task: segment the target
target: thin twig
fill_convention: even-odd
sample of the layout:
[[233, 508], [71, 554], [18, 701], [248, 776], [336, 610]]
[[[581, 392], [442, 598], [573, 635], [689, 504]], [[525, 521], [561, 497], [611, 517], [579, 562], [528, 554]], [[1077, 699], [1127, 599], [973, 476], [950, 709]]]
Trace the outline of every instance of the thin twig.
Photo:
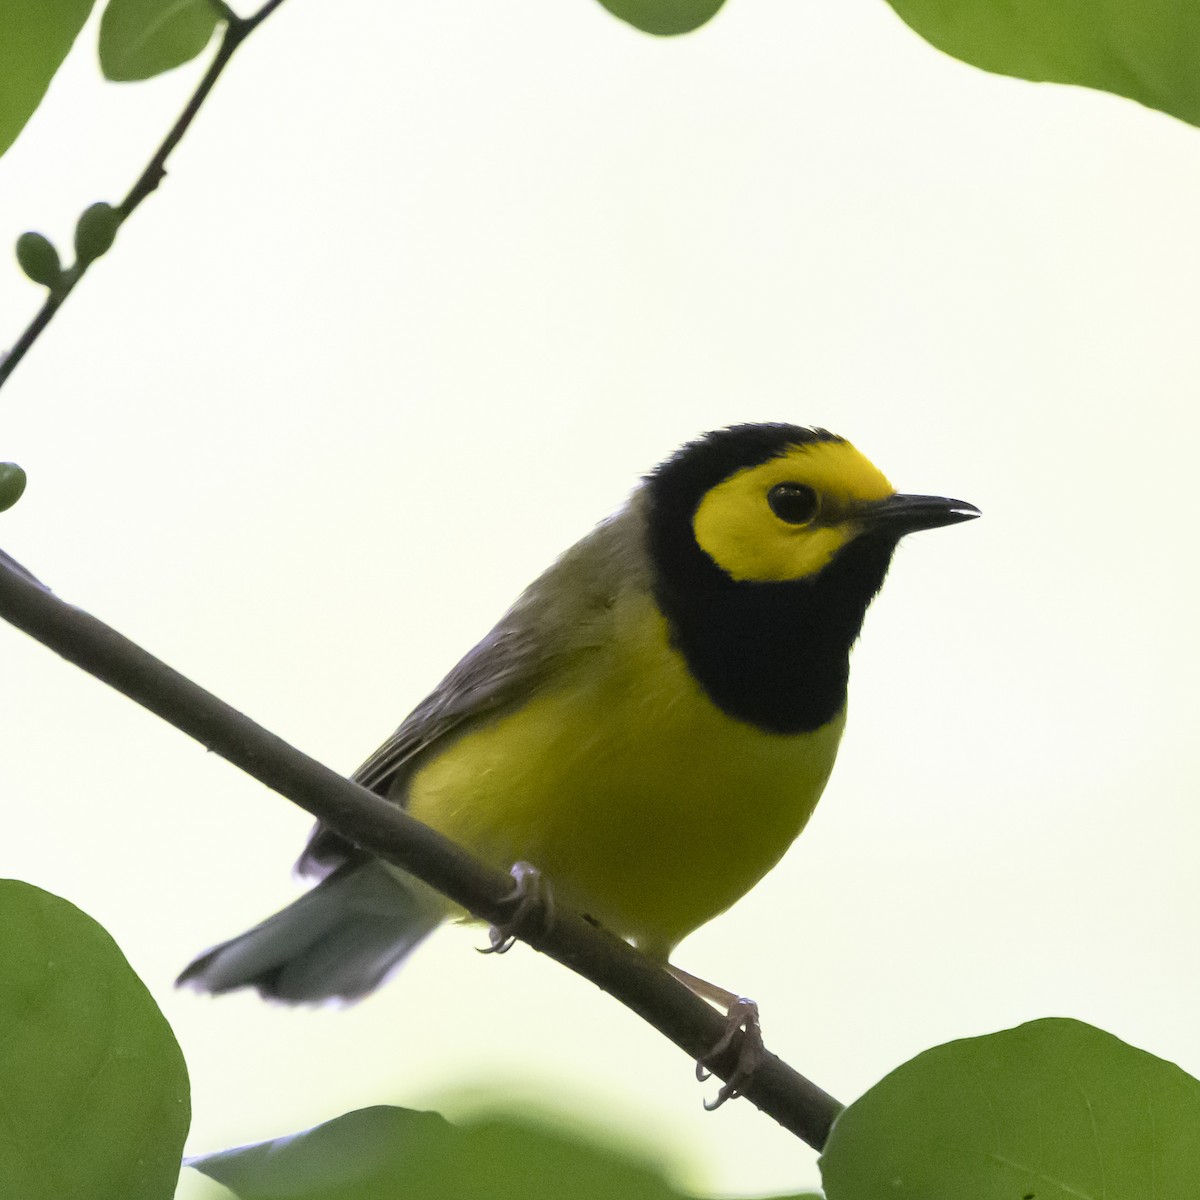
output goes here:
[[[510, 915], [511, 878], [477, 860], [403, 811], [298, 751], [95, 618], [59, 598], [0, 556], [0, 615], [60, 655], [137, 702], [315, 816], [355, 844], [421, 878], [481, 919], [499, 925]], [[650, 959], [576, 914], [558, 909], [550, 928], [520, 933], [523, 940], [588, 979], [641, 1016], [695, 1060], [704, 1059], [725, 1033], [725, 1019]], [[832, 1097], [770, 1053], [739, 1089], [742, 1095], [810, 1145], [821, 1149], [841, 1106]], [[741, 1034], [709, 1066], [725, 1080], [737, 1065]]]
[[[219, 5], [218, 9], [228, 14], [226, 28], [214, 58], [179, 116], [125, 198], [116, 208], [119, 228], [139, 205], [159, 186], [166, 173], [166, 161], [184, 135], [236, 50], [256, 28], [282, 4], [284, 0], [270, 0], [249, 18], [238, 18], [227, 5]], [[87, 271], [91, 263], [81, 262], [65, 270], [28, 326], [7, 354], [0, 356], [0, 389], [3, 386]]]
[[117, 209], [122, 221], [126, 220], [145, 198], [154, 191], [165, 176], [165, 163], [188, 129], [221, 74], [246, 35], [243, 25], [230, 23], [227, 27], [216, 54], [193, 94], [147, 165]]
[[284, 0], [269, 0], [251, 17], [243, 19], [242, 23], [244, 27], [243, 36], [247, 35], [267, 18], [282, 4]]

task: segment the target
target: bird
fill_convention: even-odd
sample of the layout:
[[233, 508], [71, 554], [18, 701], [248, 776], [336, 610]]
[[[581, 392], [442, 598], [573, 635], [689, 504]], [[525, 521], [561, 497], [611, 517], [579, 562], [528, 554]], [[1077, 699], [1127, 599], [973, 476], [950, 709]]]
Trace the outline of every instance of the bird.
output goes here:
[[[978, 518], [975, 506], [947, 497], [898, 493], [882, 472], [848, 441], [819, 427], [754, 422], [718, 429], [688, 442], [643, 478], [622, 507], [549, 566], [352, 778], [497, 867], [545, 881], [554, 898], [627, 940], [745, 1027], [750, 1001], [680, 970], [669, 959], [684, 937], [729, 908], [773, 867], [805, 827], [830, 777], [845, 723], [850, 653], [903, 535]], [[193, 960], [177, 981], [216, 994], [250, 986], [267, 998], [294, 1003], [356, 1000], [375, 990], [437, 926], [461, 914], [429, 885], [363, 852], [329, 827], [317, 824], [296, 867], [317, 884], [281, 911]]]

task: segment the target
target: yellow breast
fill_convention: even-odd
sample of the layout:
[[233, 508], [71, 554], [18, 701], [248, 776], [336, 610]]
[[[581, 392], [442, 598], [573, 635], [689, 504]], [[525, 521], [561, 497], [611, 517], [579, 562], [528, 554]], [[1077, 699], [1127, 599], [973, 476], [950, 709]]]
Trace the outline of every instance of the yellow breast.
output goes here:
[[796, 735], [770, 734], [726, 716], [708, 700], [668, 642], [666, 623], [648, 596], [624, 598], [613, 622], [622, 638], [583, 649], [518, 708], [468, 732], [415, 772], [408, 787], [408, 806], [412, 814], [501, 868], [523, 859], [543, 870], [559, 898], [653, 954], [665, 957], [680, 939], [734, 903], [774, 865], [806, 824], [830, 775], [844, 721], [844, 711], [820, 730]]

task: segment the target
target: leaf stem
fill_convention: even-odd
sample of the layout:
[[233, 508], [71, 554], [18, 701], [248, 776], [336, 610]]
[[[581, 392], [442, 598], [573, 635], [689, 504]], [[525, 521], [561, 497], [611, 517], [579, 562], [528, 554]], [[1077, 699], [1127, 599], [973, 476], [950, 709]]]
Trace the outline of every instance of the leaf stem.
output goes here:
[[208, 4], [217, 14], [220, 19], [230, 24], [239, 23], [242, 19], [230, 6], [225, 0], [207, 0]]
[[[270, 0], [250, 17], [240, 17], [221, 0], [212, 0], [226, 21], [226, 28], [214, 58], [181, 113], [124, 199], [115, 209], [119, 218], [118, 228], [159, 185], [165, 176], [167, 159], [183, 137], [236, 50], [256, 28], [282, 4], [284, 0]], [[89, 263], [78, 263], [64, 271], [58, 282], [50, 291], [38, 312], [7, 354], [0, 357], [0, 389], [41, 335], [59, 309], [87, 271]]]
[[[62, 601], [0, 551], [0, 616], [71, 662], [154, 713], [305, 810], [361, 848], [414, 874], [483, 920], [499, 926], [511, 917], [512, 877], [481, 862], [404, 811], [303, 754], [89, 614]], [[695, 1060], [702, 1060], [726, 1081], [736, 1068], [743, 1035], [739, 1034], [710, 1062], [710, 1054], [726, 1034], [726, 1019], [656, 963], [620, 939], [557, 905], [550, 928], [522, 929], [517, 936], [600, 987], [644, 1019]], [[737, 1091], [812, 1147], [820, 1150], [841, 1107], [836, 1099], [768, 1052]], [[638, 1070], [630, 1065], [630, 1088], [637, 1086]]]

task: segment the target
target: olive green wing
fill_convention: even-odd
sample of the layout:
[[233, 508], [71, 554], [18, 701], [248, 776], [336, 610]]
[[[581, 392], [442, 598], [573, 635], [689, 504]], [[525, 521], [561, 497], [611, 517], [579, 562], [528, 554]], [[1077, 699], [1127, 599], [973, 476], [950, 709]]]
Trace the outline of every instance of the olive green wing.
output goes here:
[[[439, 752], [472, 726], [512, 709], [555, 678], [569, 661], [605, 645], [614, 635], [612, 615], [618, 596], [629, 589], [650, 586], [639, 496], [574, 546], [530, 586], [491, 631], [453, 669], [399, 727], [353, 774], [353, 781], [402, 805], [408, 780], [425, 757]], [[299, 873], [321, 877], [359, 854], [356, 847], [329, 828], [317, 824], [297, 865]]]

